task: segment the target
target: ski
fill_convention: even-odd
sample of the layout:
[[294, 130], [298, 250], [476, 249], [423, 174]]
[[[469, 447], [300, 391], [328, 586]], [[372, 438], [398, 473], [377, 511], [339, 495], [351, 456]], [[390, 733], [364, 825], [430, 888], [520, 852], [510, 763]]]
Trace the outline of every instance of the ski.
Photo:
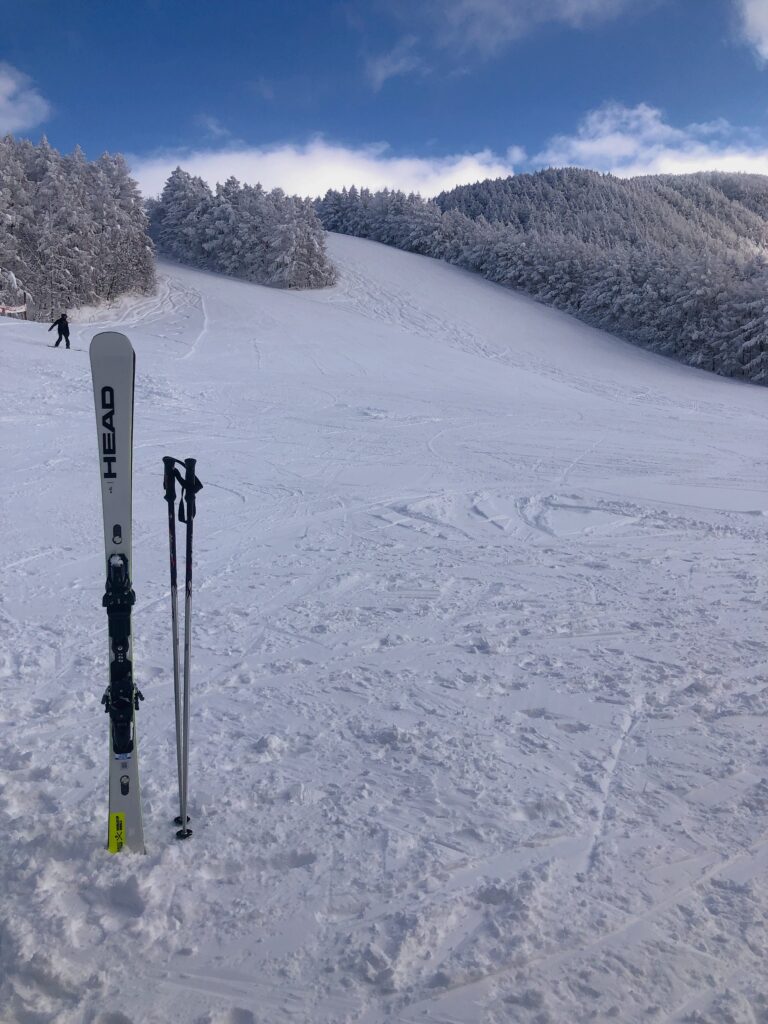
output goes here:
[[134, 681], [131, 627], [131, 612], [135, 597], [132, 587], [132, 467], [135, 354], [128, 338], [117, 332], [104, 332], [94, 336], [89, 348], [95, 403], [104, 528], [106, 584], [103, 605], [107, 610], [109, 663], [109, 680], [102, 702], [109, 717], [109, 800], [107, 846], [110, 853], [117, 853], [124, 849], [145, 853], [140, 796], [138, 750], [135, 713], [143, 697]]

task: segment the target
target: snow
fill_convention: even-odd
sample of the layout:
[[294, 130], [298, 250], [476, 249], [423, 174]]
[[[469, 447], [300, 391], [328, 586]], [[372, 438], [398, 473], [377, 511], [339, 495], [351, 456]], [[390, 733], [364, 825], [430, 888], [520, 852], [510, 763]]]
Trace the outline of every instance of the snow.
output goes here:
[[[765, 639], [768, 437], [766, 391], [665, 361], [450, 266], [352, 238], [330, 236], [329, 251], [342, 273], [331, 290], [286, 293], [170, 265], [161, 266], [159, 294], [73, 315], [73, 351], [47, 349], [43, 326], [2, 319], [2, 744], [0, 748], [0, 1019], [11, 1024], [287, 1024], [673, 1022], [757, 1022], [768, 1019], [768, 744], [768, 644]], [[93, 332], [124, 329], [136, 347], [134, 621], [147, 856], [106, 854], [107, 722], [100, 705], [107, 664], [100, 496], [87, 345]], [[203, 485], [196, 518], [190, 779], [193, 840], [178, 844], [166, 511], [161, 457], [196, 456]]]

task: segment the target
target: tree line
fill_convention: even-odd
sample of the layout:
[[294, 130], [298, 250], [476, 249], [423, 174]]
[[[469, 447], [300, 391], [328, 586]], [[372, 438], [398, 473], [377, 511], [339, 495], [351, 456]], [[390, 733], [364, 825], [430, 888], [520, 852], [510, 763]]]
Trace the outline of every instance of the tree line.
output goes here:
[[43, 321], [71, 308], [108, 301], [126, 293], [148, 294], [155, 290], [155, 250], [180, 262], [282, 288], [313, 288], [333, 284], [336, 272], [326, 253], [325, 234], [310, 200], [287, 196], [279, 188], [266, 193], [261, 186], [242, 185], [232, 177], [213, 192], [205, 182], [177, 168], [169, 178], [159, 199], [145, 203], [122, 155], [106, 154], [90, 162], [78, 146], [71, 155], [62, 155], [43, 138], [39, 144], [8, 135], [0, 140], [0, 305], [15, 306], [27, 303], [29, 317]]
[[646, 348], [717, 373], [768, 383], [768, 176], [714, 173], [647, 176], [629, 180], [568, 167], [459, 187], [430, 200], [396, 191], [331, 190], [315, 205], [325, 229], [360, 236], [447, 261], [514, 288]]

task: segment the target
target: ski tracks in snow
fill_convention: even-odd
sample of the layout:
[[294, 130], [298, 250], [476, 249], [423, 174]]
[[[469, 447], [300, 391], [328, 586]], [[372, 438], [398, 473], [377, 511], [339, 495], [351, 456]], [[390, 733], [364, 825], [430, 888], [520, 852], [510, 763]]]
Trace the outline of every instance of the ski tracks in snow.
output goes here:
[[[710, 1020], [754, 1024], [768, 1006], [764, 954], [768, 912], [764, 720], [768, 710], [768, 646], [763, 640], [766, 526], [760, 421], [746, 390], [629, 350], [608, 372], [590, 350], [589, 329], [561, 318], [551, 340], [552, 313], [438, 264], [342, 238], [343, 282], [328, 292], [291, 296], [181, 269], [163, 271], [157, 296], [124, 303], [98, 325], [126, 328], [138, 352], [136, 476], [136, 661], [145, 700], [139, 717], [148, 855], [140, 860], [104, 856], [104, 651], [93, 415], [86, 369], [75, 362], [54, 370], [29, 346], [21, 324], [3, 407], [15, 426], [8, 447], [2, 610], [5, 745], [0, 753], [0, 843], [6, 893], [0, 945], [0, 1004], [10, 1024], [162, 1024], [182, 1017], [204, 1024], [560, 1023]], [[167, 450], [196, 456], [203, 481], [196, 530], [190, 779], [194, 845], [173, 844], [175, 762], [169, 669], [166, 526], [158, 457]], [[40, 450], [49, 458], [32, 506], [24, 484]], [[34, 410], [24, 398], [31, 372], [39, 385]], [[487, 311], [503, 301], [495, 333]]]

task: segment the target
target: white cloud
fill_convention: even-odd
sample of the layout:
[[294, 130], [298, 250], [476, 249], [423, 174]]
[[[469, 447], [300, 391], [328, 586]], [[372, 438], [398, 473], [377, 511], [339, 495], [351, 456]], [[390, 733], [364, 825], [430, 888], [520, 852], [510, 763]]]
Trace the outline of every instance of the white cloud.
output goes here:
[[736, 0], [737, 9], [741, 17], [743, 32], [746, 38], [755, 48], [760, 57], [768, 62], [768, 0]]
[[420, 69], [424, 70], [423, 60], [414, 52], [414, 47], [417, 41], [412, 35], [400, 40], [391, 51], [368, 59], [366, 63], [366, 74], [374, 90], [378, 92], [388, 79]]
[[283, 145], [168, 152], [148, 157], [129, 157], [133, 175], [146, 196], [157, 195], [173, 169], [179, 164], [190, 173], [201, 177], [212, 185], [233, 175], [242, 181], [253, 184], [260, 182], [265, 188], [280, 187], [289, 193], [310, 196], [323, 195], [328, 189], [354, 185], [376, 189], [386, 187], [418, 192], [425, 196], [431, 196], [456, 185], [513, 174], [515, 163], [525, 156], [519, 147], [512, 147], [503, 158], [487, 150], [441, 157], [400, 157], [392, 155], [385, 144], [351, 147], [315, 139], [305, 145]]
[[531, 163], [535, 166], [579, 166], [626, 176], [654, 173], [686, 173], [701, 170], [749, 171], [768, 175], [768, 143], [762, 141], [751, 131], [738, 128], [723, 120], [676, 128], [664, 121], [661, 110], [644, 104], [633, 107], [610, 103], [586, 115], [573, 135], [559, 135], [550, 139], [545, 149], [533, 157]]
[[520, 165], [528, 162], [528, 156], [526, 150], [522, 147], [517, 145], [509, 146], [506, 152], [506, 158], [508, 163], [515, 165]]
[[660, 110], [646, 104], [630, 107], [611, 102], [585, 115], [573, 134], [554, 136], [542, 151], [529, 158], [523, 148], [512, 144], [501, 157], [489, 150], [438, 157], [394, 156], [386, 144], [350, 147], [317, 138], [304, 145], [285, 144], [252, 148], [234, 142], [218, 148], [162, 152], [153, 156], [129, 158], [134, 173], [145, 195], [158, 195], [170, 173], [178, 165], [214, 185], [232, 175], [247, 183], [260, 182], [265, 188], [282, 187], [287, 193], [309, 196], [323, 195], [327, 189], [354, 185], [376, 189], [387, 187], [431, 196], [457, 185], [548, 166], [579, 166], [623, 176], [657, 173], [684, 173], [714, 169], [768, 174], [768, 144], [753, 131], [737, 128], [723, 120], [677, 127], [666, 122]]
[[47, 119], [51, 111], [50, 105], [42, 95], [38, 92], [29, 76], [6, 62], [0, 62], [0, 135], [31, 129]]

